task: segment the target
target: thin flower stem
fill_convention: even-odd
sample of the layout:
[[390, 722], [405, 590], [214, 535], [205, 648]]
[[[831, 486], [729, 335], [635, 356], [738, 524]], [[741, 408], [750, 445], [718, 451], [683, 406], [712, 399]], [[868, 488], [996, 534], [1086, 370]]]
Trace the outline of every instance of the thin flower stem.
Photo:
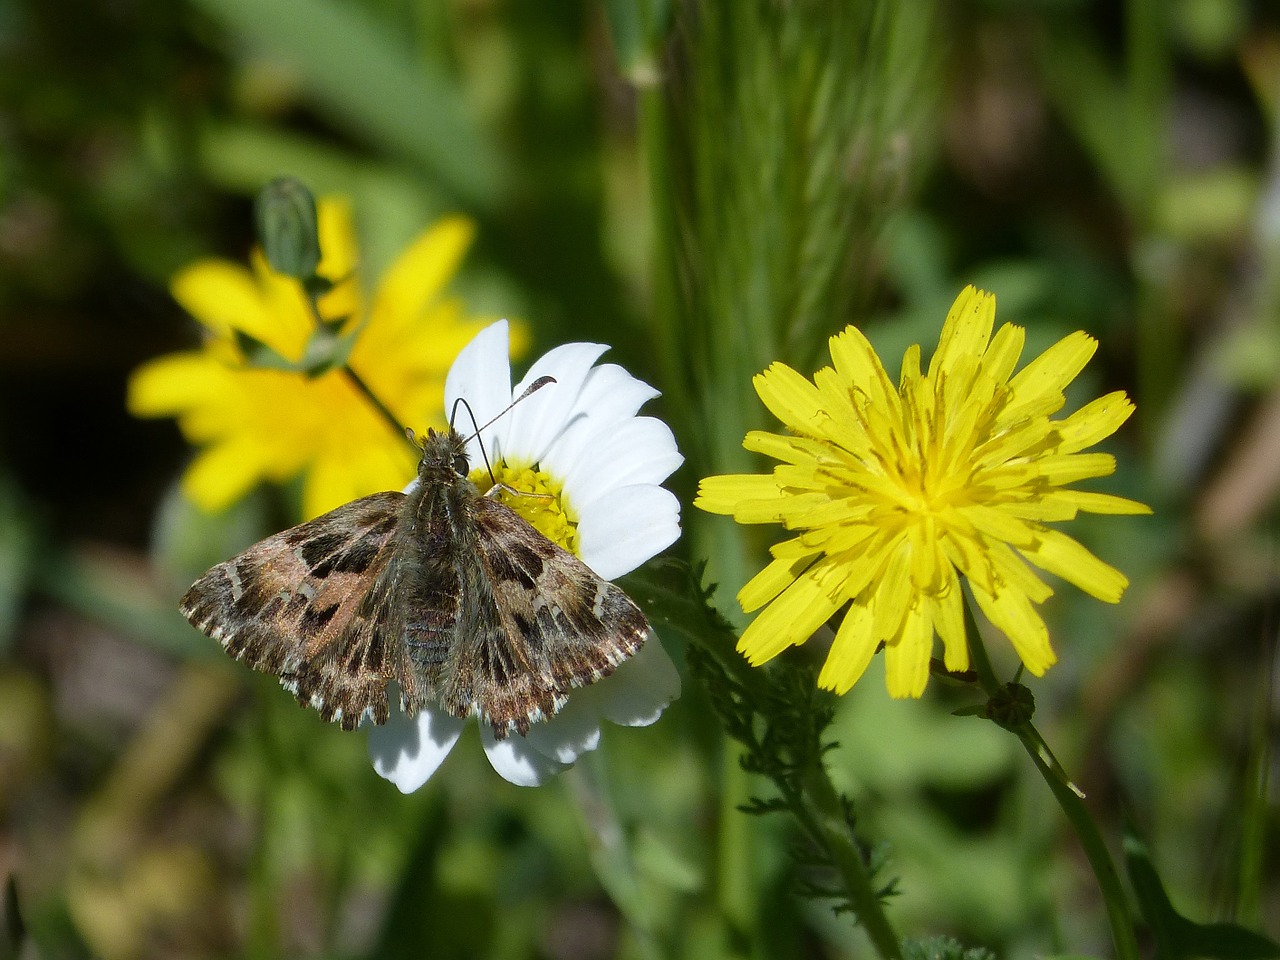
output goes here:
[[[400, 423], [395, 415], [348, 363], [344, 363], [339, 369], [346, 378], [369, 403], [396, 435], [403, 437], [413, 447], [413, 441], [409, 438], [404, 425]], [[304, 286], [306, 299], [317, 327], [318, 328], [324, 323], [316, 294]]]
[[406, 439], [413, 447], [413, 442], [409, 439], [404, 427], [390, 410], [376, 395], [360, 376], [349, 366], [345, 364], [341, 368], [342, 372], [352, 384], [366, 399], [380, 416], [396, 434]]
[[[1043, 737], [1028, 719], [1009, 729], [1016, 735], [1050, 789], [1076, 833], [1096, 878], [1105, 903], [1118, 960], [1138, 960], [1138, 950], [1127, 898], [1118, 872], [1099, 829], [1084, 803], [1082, 796], [1069, 780], [1049, 749]], [[973, 664], [984, 691], [992, 698], [1004, 696], [1005, 685], [998, 679], [982, 642], [967, 594], [964, 599], [966, 627]]]
[[[855, 914], [881, 958], [885, 960], [903, 960], [899, 940], [884, 911], [882, 901], [873, 886], [861, 851], [849, 825], [839, 793], [832, 783], [819, 754], [805, 765], [801, 780], [803, 791], [799, 797], [789, 797], [789, 806], [811, 839], [825, 849], [842, 880]], [[769, 681], [727, 645], [697, 637], [699, 644], [719, 662], [727, 674], [749, 691]], [[764, 696], [754, 696], [754, 702], [763, 702]]]
[[822, 842], [841, 876], [855, 913], [877, 952], [885, 960], [901, 960], [902, 956], [898, 938], [886, 915], [880, 898], [873, 886], [857, 842], [849, 828], [840, 799], [823, 765], [819, 761], [810, 765], [803, 776], [804, 792], [797, 814], [811, 834]]

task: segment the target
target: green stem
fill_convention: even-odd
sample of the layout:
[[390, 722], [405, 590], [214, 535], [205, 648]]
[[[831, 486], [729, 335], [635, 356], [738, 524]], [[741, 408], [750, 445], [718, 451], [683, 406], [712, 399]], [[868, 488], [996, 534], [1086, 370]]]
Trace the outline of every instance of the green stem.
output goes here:
[[[405, 438], [410, 445], [417, 449], [408, 435], [404, 427], [395, 415], [348, 363], [344, 363], [340, 369], [341, 373], [370, 404], [383, 421], [388, 425], [394, 434]], [[324, 323], [316, 294], [304, 285], [304, 292], [313, 318], [318, 328]]]
[[748, 946], [758, 940], [757, 922], [759, 915], [756, 899], [754, 863], [756, 851], [750, 821], [738, 808], [751, 798], [750, 775], [742, 767], [730, 738], [725, 734], [725, 749], [722, 762], [720, 808], [716, 858], [716, 902], [727, 928], [728, 956], [746, 956]]
[[[1105, 903], [1118, 960], [1138, 960], [1138, 950], [1127, 898], [1118, 872], [1099, 829], [1084, 803], [1082, 796], [1069, 780], [1049, 749], [1043, 737], [1028, 719], [1010, 729], [1019, 739], [1074, 829], [1096, 878]], [[973, 665], [984, 691], [992, 698], [1004, 696], [1006, 686], [998, 680], [983, 644], [967, 595], [964, 603], [966, 626]]]
[[[874, 889], [860, 848], [847, 820], [841, 799], [821, 760], [821, 750], [814, 749], [810, 762], [805, 764], [801, 780], [802, 792], [798, 798], [791, 798], [790, 808], [813, 841], [826, 849], [843, 882], [858, 919], [878, 953], [885, 960], [903, 960], [899, 940], [885, 913], [882, 901]], [[717, 637], [695, 637], [700, 646], [714, 657], [729, 676], [746, 690], [754, 703], [763, 704], [767, 699], [759, 690], [769, 681], [766, 675], [750, 665], [728, 645], [716, 642], [724, 633]]]
[[857, 917], [879, 955], [886, 960], [901, 960], [902, 956], [899, 940], [884, 911], [882, 902], [873, 886], [860, 849], [849, 827], [840, 798], [821, 762], [817, 760], [804, 772], [802, 805], [797, 814], [811, 835], [826, 848], [841, 877]]
[[405, 438], [411, 445], [416, 447], [410, 439], [404, 427], [390, 410], [377, 396], [359, 375], [348, 365], [341, 366], [341, 372], [366, 399], [380, 416], [396, 434]]

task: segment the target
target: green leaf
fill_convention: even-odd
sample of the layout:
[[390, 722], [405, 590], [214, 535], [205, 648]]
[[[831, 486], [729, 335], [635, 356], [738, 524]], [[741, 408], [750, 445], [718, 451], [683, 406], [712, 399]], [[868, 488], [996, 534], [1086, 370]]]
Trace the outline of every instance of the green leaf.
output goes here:
[[947, 937], [935, 937], [917, 941], [903, 940], [903, 960], [994, 960], [995, 956], [991, 951], [983, 947], [975, 947], [967, 948], [953, 938]]
[[1130, 829], [1125, 832], [1124, 847], [1128, 870], [1143, 917], [1150, 926], [1156, 941], [1158, 960], [1198, 957], [1219, 958], [1223, 960], [1255, 960], [1280, 956], [1280, 945], [1261, 934], [1232, 923], [1197, 923], [1180, 914], [1172, 905], [1144, 843]]
[[617, 61], [622, 73], [638, 85], [652, 84], [658, 77], [661, 46], [672, 17], [671, 0], [605, 0], [604, 11], [608, 23]]
[[5, 882], [3, 908], [0, 916], [3, 920], [3, 924], [0, 928], [0, 960], [16, 960], [21, 954], [26, 938], [25, 927], [21, 915], [17, 892], [16, 882], [13, 876], [9, 876]]
[[0, 477], [0, 654], [4, 653], [10, 645], [17, 622], [19, 609], [34, 567], [39, 533], [33, 528], [30, 509], [23, 501], [18, 490], [6, 477]]
[[321, 322], [309, 337], [299, 361], [289, 360], [261, 341], [239, 330], [234, 331], [237, 346], [245, 358], [247, 365], [253, 368], [292, 372], [315, 378], [331, 371], [344, 368], [353, 350], [359, 333], [359, 328], [343, 335], [339, 331], [349, 318], [344, 317]]
[[503, 176], [498, 152], [471, 123], [458, 87], [439, 65], [422, 60], [397, 34], [356, 5], [329, 0], [194, 0], [195, 5], [233, 30], [283, 57], [303, 75], [305, 86], [315, 103], [344, 125], [384, 149], [423, 166], [460, 199], [481, 207], [490, 207], [499, 195]]

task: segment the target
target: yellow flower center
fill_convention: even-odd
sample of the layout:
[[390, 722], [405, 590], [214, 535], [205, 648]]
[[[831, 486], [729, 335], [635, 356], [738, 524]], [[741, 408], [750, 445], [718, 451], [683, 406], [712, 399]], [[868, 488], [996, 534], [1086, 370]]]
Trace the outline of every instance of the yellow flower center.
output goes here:
[[493, 482], [485, 469], [473, 470], [470, 478], [483, 494], [496, 484], [501, 488], [494, 495], [550, 540], [577, 556], [577, 518], [564, 496], [562, 481], [535, 467], [521, 467], [503, 462], [493, 463]]

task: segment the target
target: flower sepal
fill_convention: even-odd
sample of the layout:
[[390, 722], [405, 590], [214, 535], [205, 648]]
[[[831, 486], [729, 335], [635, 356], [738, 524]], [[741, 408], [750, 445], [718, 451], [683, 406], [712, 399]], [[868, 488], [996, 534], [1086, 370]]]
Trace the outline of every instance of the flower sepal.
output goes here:
[[349, 317], [341, 317], [330, 320], [321, 319], [307, 340], [300, 360], [292, 361], [267, 344], [248, 333], [238, 329], [232, 331], [236, 346], [249, 368], [299, 373], [312, 379], [346, 366], [355, 347], [360, 328], [343, 333]]
[[991, 698], [979, 708], [979, 715], [994, 722], [1005, 729], [1015, 731], [1032, 720], [1035, 709], [1035, 698], [1031, 690], [1023, 684], [1012, 682], [1005, 684], [1001, 692]]

